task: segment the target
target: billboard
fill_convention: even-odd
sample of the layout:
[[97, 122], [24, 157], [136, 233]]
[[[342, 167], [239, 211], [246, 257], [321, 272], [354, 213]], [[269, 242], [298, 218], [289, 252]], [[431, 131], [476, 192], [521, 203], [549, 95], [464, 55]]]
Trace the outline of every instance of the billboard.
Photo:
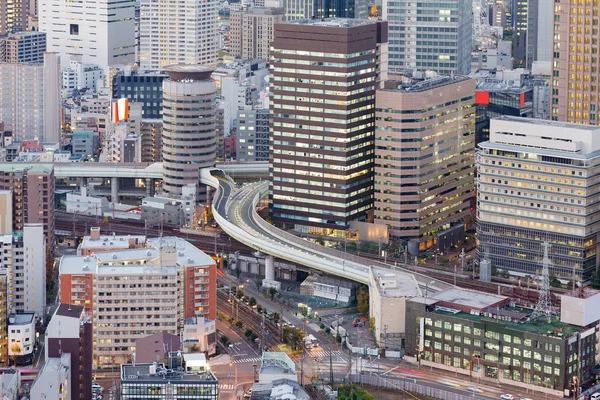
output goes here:
[[122, 99], [114, 100], [111, 104], [111, 122], [116, 123], [128, 119], [129, 108], [128, 99], [124, 98], [120, 98]]

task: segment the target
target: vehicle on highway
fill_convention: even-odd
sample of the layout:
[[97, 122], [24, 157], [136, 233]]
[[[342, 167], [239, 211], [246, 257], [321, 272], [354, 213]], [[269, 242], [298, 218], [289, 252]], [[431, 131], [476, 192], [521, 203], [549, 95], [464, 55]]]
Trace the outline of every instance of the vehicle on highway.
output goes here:
[[306, 349], [309, 350], [315, 347], [318, 347], [318, 340], [312, 334], [308, 334], [310, 335], [305, 336], [304, 340], [305, 346]]
[[252, 388], [248, 389], [244, 394], [244, 398], [250, 398], [252, 394]]
[[510, 394], [503, 394], [500, 398], [504, 400], [514, 400], [514, 396]]
[[470, 392], [479, 393], [483, 391], [476, 386], [471, 386], [473, 387], [470, 387], [466, 390], [472, 391]]
[[600, 399], [600, 392], [595, 392], [597, 393], [592, 394], [590, 398], [590, 400], [596, 400]]

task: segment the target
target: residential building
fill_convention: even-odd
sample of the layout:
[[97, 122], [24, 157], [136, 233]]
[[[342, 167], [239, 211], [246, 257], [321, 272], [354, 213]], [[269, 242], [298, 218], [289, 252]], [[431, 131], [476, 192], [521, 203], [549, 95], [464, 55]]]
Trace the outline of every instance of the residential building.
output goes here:
[[71, 381], [71, 357], [67, 352], [58, 357], [53, 357], [46, 360], [32, 384], [30, 391], [30, 398], [33, 400], [68, 400], [73, 398], [71, 394], [71, 388], [75, 386], [75, 382]]
[[15, 63], [20, 63], [43, 64], [44, 60], [44, 53], [46, 50], [46, 33], [34, 31], [22, 31], [24, 32], [14, 33], [4, 37], [0, 37], [0, 62]]
[[161, 119], [163, 106], [162, 101], [162, 92], [163, 80], [167, 78], [166, 74], [157, 72], [137, 73], [131, 73], [127, 74], [123, 72], [113, 75], [112, 82], [112, 99], [127, 98], [130, 103], [135, 102], [142, 103], [142, 119]]
[[54, 181], [54, 171], [51, 164], [21, 164], [5, 163], [0, 165], [0, 190], [8, 190], [12, 192], [13, 227], [12, 232], [24, 230], [25, 223], [36, 224], [41, 223], [47, 243], [54, 243], [54, 206], [55, 202]]
[[301, 20], [275, 26], [275, 36], [272, 44], [270, 93], [272, 97], [271, 121], [270, 206], [274, 223], [288, 229], [326, 234], [347, 230], [351, 220], [367, 220], [367, 213], [373, 206], [374, 133], [375, 117], [374, 108], [378, 77], [378, 63], [382, 56], [378, 55], [379, 43], [387, 42], [387, 22], [343, 19]]
[[182, 343], [181, 341], [182, 349], [187, 353], [198, 353], [200, 352], [211, 356], [216, 354], [217, 338], [215, 321], [200, 317], [190, 317], [185, 320], [182, 335]]
[[480, 143], [476, 162], [479, 176], [477, 188], [478, 257], [481, 261], [485, 256], [497, 268], [506, 268], [511, 274], [536, 276], [543, 260], [543, 242], [550, 242], [550, 274], [570, 280], [575, 276], [584, 282], [597, 269], [600, 259], [596, 256], [597, 236], [600, 229], [600, 218], [595, 207], [598, 196], [595, 189], [594, 171], [600, 163], [599, 145], [595, 139], [600, 133], [599, 127], [505, 116], [490, 122], [490, 141]]
[[44, 64], [4, 63], [0, 63], [0, 119], [5, 123], [5, 129], [12, 131], [15, 141], [39, 139], [46, 142], [46, 135], [52, 141], [60, 130], [61, 104], [60, 100], [59, 59], [58, 54], [44, 53]]
[[97, 151], [99, 147], [99, 137], [98, 132], [92, 131], [87, 131], [79, 130], [72, 133], [72, 154], [84, 157], [90, 157], [96, 155]]
[[166, 363], [168, 360], [168, 354], [171, 352], [175, 352], [181, 350], [181, 343], [180, 336], [171, 334], [164, 331], [137, 339], [135, 343], [135, 362], [141, 364], [147, 363], [151, 364], [155, 362], [159, 362]]
[[[600, 89], [597, 83], [597, 71], [598, 65], [596, 53], [590, 53], [589, 43], [593, 45], [600, 40], [600, 32], [590, 26], [590, 16], [598, 13], [598, 5], [591, 2], [583, 2], [583, 4], [573, 7], [563, 6], [552, 3], [554, 10], [554, 16], [552, 26], [553, 37], [551, 87], [552, 85], [552, 120], [574, 123], [597, 125], [599, 120], [597, 106], [600, 93]], [[583, 43], [571, 43], [571, 38], [576, 36], [582, 38]]]
[[98, 65], [85, 64], [79, 61], [71, 60], [69, 66], [62, 69], [61, 73], [62, 77], [62, 88], [71, 90], [76, 89], [81, 89], [88, 88], [98, 92], [103, 85], [103, 83], [105, 76], [104, 70]]
[[[8, 275], [6, 266], [3, 265], [0, 269], [0, 365], [7, 366], [9, 362], [8, 351], [9, 351], [8, 338], [8, 300], [7, 302], [8, 294]], [[0, 250], [4, 256], [9, 257], [9, 248], [4, 246], [3, 239], [0, 235]], [[1, 385], [0, 389], [2, 389]]]
[[425, 2], [415, 3], [384, 0], [382, 6], [382, 17], [389, 22], [389, 70], [399, 70], [426, 71], [431, 70], [443, 75], [458, 74], [465, 75], [470, 73], [472, 38], [472, 0], [445, 0], [441, 2]]
[[376, 97], [375, 173], [375, 223], [389, 226], [390, 237], [395, 240], [406, 240], [411, 242], [411, 254], [434, 247], [443, 252], [449, 243], [439, 239], [453, 230], [464, 231], [462, 221], [470, 212], [470, 202], [474, 194], [475, 98], [475, 81], [464, 77], [439, 77], [404, 83], [400, 81], [387, 81]]
[[[216, 157], [215, 119], [216, 107], [216, 83], [210, 78], [213, 70], [200, 65], [177, 65], [164, 68], [170, 78], [163, 82], [163, 137], [162, 146], [164, 178], [163, 183], [163, 189], [170, 195], [181, 195], [182, 187], [190, 183], [196, 184], [198, 189], [197, 195], [198, 201], [204, 201], [206, 197], [206, 187], [199, 186], [199, 169], [214, 166]], [[186, 146], [181, 146], [181, 141], [186, 141]]]
[[0, 2], [0, 36], [2, 36], [27, 30], [27, 22], [28, 0], [17, 0], [13, 1], [4, 1]]
[[486, 82], [478, 83], [476, 91], [476, 144], [489, 140], [490, 124], [491, 119], [500, 117], [504, 115], [522, 117], [533, 117], [533, 87], [524, 85], [519, 87], [511, 86], [505, 83], [499, 82]]
[[231, 12], [230, 19], [230, 30], [229, 35], [231, 43], [231, 55], [244, 60], [251, 59], [263, 59], [268, 60], [270, 45], [273, 39], [274, 24], [283, 22], [283, 10], [263, 7], [252, 7], [246, 10]]
[[[144, 243], [140, 238], [118, 237], [103, 237], [94, 231], [96, 239], [88, 238], [80, 256], [66, 256], [61, 259], [59, 270], [60, 276], [60, 302], [81, 305], [92, 315], [95, 337], [100, 338], [94, 344], [94, 365], [113, 365], [128, 362], [132, 354], [131, 349], [137, 339], [163, 331], [176, 335], [182, 331], [185, 319], [196, 316], [214, 320], [216, 316], [216, 274], [214, 260], [184, 240], [172, 237], [151, 239]], [[139, 320], [135, 330], [130, 330], [126, 337], [122, 335], [119, 324], [126, 324], [132, 314]], [[122, 298], [124, 294], [135, 299], [135, 303], [122, 304]], [[155, 285], [157, 279], [161, 281], [160, 287], [155, 286], [153, 291], [146, 291], [146, 285]], [[127, 281], [115, 289], [114, 281]], [[104, 251], [95, 250], [104, 247]]]
[[86, 186], [84, 186], [80, 193], [73, 192], [66, 195], [66, 212], [81, 215], [87, 215], [103, 217], [105, 213], [110, 211], [110, 204], [107, 198], [104, 196], [93, 197], [88, 195]]
[[142, 144], [141, 145], [142, 152], [141, 153], [141, 161], [151, 163], [162, 161], [162, 129], [163, 125], [161, 119], [142, 119], [140, 128]]
[[[175, 6], [167, 0], [152, 1], [148, 0], [141, 0], [140, 5], [140, 65], [142, 70], [157, 70], [173, 64], [194, 64], [212, 65], [217, 63], [218, 38], [217, 34], [218, 0], [185, 0]], [[169, 9], [168, 13], [163, 11]]]
[[135, 63], [135, 38], [134, 34], [135, 26], [135, 1], [108, 0], [104, 2], [97, 2], [90, 0], [86, 0], [82, 3], [75, 3], [69, 0], [39, 0], [39, 31], [47, 33], [47, 47], [48, 51], [60, 53], [62, 65], [68, 66], [71, 59], [86, 64], [98, 65], [102, 68], [121, 64], [126, 65]]
[[31, 312], [25, 313], [12, 313], [8, 315], [8, 355], [15, 365], [30, 365], [33, 361], [33, 356], [36, 345], [36, 333], [35, 326], [36, 322], [35, 313]]
[[165, 225], [179, 228], [183, 226], [185, 222], [185, 217], [182, 203], [169, 198], [153, 197], [150, 197], [142, 199], [141, 212], [142, 220], [146, 220], [148, 225], [150, 225], [151, 221], [156, 221], [156, 226]]
[[92, 346], [93, 340], [91, 318], [86, 314], [83, 306], [60, 303], [47, 326], [44, 337], [45, 343], [44, 348], [46, 360], [66, 354], [70, 355], [70, 382], [77, 383], [70, 387], [71, 400], [87, 399], [92, 390]]
[[435, 293], [430, 293], [428, 297], [419, 297], [407, 300], [406, 307], [407, 332], [406, 339], [406, 354], [417, 358], [421, 366], [438, 368], [478, 380], [483, 384], [487, 382], [506, 387], [511, 385], [543, 395], [570, 396], [578, 386], [590, 381], [592, 368], [595, 364], [595, 353], [596, 334], [594, 325], [585, 327], [570, 324], [554, 317], [549, 320], [546, 316], [536, 317], [532, 315], [532, 310], [513, 305], [508, 297], [452, 287]]
[[237, 110], [237, 133], [235, 137], [236, 143], [236, 158], [238, 162], [253, 162], [262, 161], [264, 162], [269, 160], [269, 122], [270, 118], [268, 109], [257, 109], [253, 110]]
[[211, 371], [206, 360], [199, 357], [204, 355], [169, 353], [167, 364], [161, 363], [138, 363], [121, 365], [121, 378], [120, 400], [134, 400], [140, 398], [140, 395], [153, 395], [153, 398], [163, 400], [169, 399], [176, 400], [181, 399], [198, 398], [210, 400], [217, 400], [219, 396], [218, 380]]

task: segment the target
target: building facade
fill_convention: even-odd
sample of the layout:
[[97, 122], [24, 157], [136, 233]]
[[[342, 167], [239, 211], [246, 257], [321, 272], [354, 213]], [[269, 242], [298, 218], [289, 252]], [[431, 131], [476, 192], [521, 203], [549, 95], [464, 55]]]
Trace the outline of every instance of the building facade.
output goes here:
[[[216, 85], [210, 76], [214, 70], [195, 65], [178, 65], [165, 68], [170, 78], [163, 82], [163, 135], [162, 148], [164, 179], [163, 188], [169, 195], [181, 195], [181, 188], [188, 184], [196, 184], [198, 188], [198, 199], [203, 200], [206, 196], [206, 187], [199, 186], [199, 169], [214, 166], [216, 157]], [[181, 142], [185, 142], [185, 146], [181, 146]]]
[[324, 20], [302, 20], [276, 25], [271, 58], [271, 84], [272, 102], [270, 172], [271, 178], [269, 200], [274, 223], [287, 228], [329, 234], [348, 229], [351, 220], [366, 220], [368, 210], [372, 208], [374, 155], [375, 93], [378, 77], [378, 44], [387, 42], [387, 23], [360, 20], [328, 19]]
[[121, 73], [113, 76], [112, 83], [112, 99], [126, 98], [131, 102], [142, 103], [142, 119], [162, 119], [162, 93], [163, 81], [167, 76], [162, 73], [126, 74]]
[[60, 54], [63, 65], [67, 66], [71, 60], [79, 61], [85, 64], [92, 64], [105, 68], [112, 65], [131, 64], [135, 61], [135, 23], [134, 19], [135, 1], [108, 0], [103, 2], [98, 2], [87, 0], [83, 3], [77, 3], [67, 0], [39, 0], [39, 30], [47, 34], [47, 50]]
[[[532, 66], [534, 62], [544, 62], [550, 65], [553, 55], [553, 45], [556, 40], [553, 36], [554, 31], [553, 25], [546, 22], [552, 20], [555, 11], [553, 2], [542, 0], [529, 0], [527, 3], [526, 38], [526, 68], [531, 70]], [[514, 33], [524, 34], [520, 30]]]
[[13, 33], [24, 31], [27, 29], [27, 21], [29, 1], [27, 0], [20, 0], [10, 1], [3, 0], [0, 4], [0, 37]]
[[452, 73], [465, 75], [470, 73], [472, 38], [472, 0], [446, 0], [438, 3], [422, 2], [400, 2], [385, 0], [382, 5], [382, 11], [383, 19], [389, 21], [389, 70], [404, 70], [423, 71], [432, 70], [443, 75], [448, 75]]
[[251, 59], [263, 59], [268, 60], [270, 45], [273, 39], [274, 23], [281, 23], [283, 19], [283, 10], [270, 8], [258, 7], [252, 7], [247, 10], [231, 12], [230, 19], [230, 32], [231, 54], [244, 60]]
[[8, 315], [8, 355], [13, 361], [15, 365], [30, 365], [33, 361], [33, 357], [36, 344], [36, 336], [35, 323], [36, 325], [35, 313], [30, 312], [26, 313], [12, 313]]
[[596, 255], [598, 233], [600, 229], [600, 216], [595, 205], [598, 197], [594, 175], [600, 164], [599, 146], [595, 138], [600, 132], [597, 127], [512, 117], [491, 120], [489, 141], [480, 143], [476, 162], [479, 176], [477, 190], [478, 256], [480, 260], [487, 256], [492, 265], [500, 269], [505, 268], [514, 274], [535, 276], [540, 269], [543, 258], [543, 242], [550, 242], [550, 273], [569, 280], [574, 276], [583, 281], [589, 279], [591, 273], [597, 269], [600, 259]]
[[146, 162], [153, 163], [162, 161], [162, 129], [163, 125], [161, 119], [150, 119], [144, 120], [141, 121], [140, 131], [141, 135], [142, 147], [141, 158], [142, 162]]
[[375, 223], [388, 225], [390, 237], [396, 240], [411, 240], [417, 242], [420, 251], [438, 245], [438, 236], [449, 229], [461, 225], [464, 217], [470, 213], [470, 202], [474, 194], [475, 100], [475, 81], [464, 77], [441, 77], [406, 83], [395, 81], [387, 81], [376, 97], [375, 177]]
[[237, 115], [237, 133], [235, 137], [236, 143], [236, 160], [239, 162], [255, 162], [260, 161], [265, 162], [269, 160], [269, 124], [270, 116], [268, 109], [257, 109], [255, 110], [238, 110]]
[[71, 389], [76, 383], [71, 381], [71, 357], [67, 353], [60, 356], [47, 359], [32, 384], [30, 391], [30, 397], [34, 399], [57, 400], [67, 400], [72, 399]]
[[369, 11], [372, 3], [365, 0], [326, 0], [322, 1], [314, 0], [282, 0], [281, 2], [284, 12], [284, 21], [290, 21], [304, 19], [340, 18], [365, 19], [369, 18]]
[[217, 60], [218, 41], [217, 32], [218, 0], [186, 0], [175, 6], [168, 0], [153, 1], [149, 0], [142, 0], [140, 4], [140, 65], [142, 70], [157, 70], [172, 64], [195, 64], [214, 65]]
[[44, 32], [28, 31], [8, 35], [7, 37], [0, 37], [0, 62], [17, 63], [23, 63], [42, 64], [44, 61], [44, 53], [46, 50], [46, 35]]

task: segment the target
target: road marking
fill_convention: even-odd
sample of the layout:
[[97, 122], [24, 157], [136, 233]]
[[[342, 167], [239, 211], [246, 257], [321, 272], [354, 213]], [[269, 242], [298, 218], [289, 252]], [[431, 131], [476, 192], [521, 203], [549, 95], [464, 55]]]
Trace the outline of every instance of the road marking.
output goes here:
[[259, 363], [261, 360], [261, 358], [245, 358], [247, 359], [242, 359], [234, 360], [233, 363], [235, 364], [248, 363], [252, 362]]
[[400, 367], [398, 366], [395, 367], [384, 372], [382, 375], [385, 375], [393, 371], [398, 368]]
[[233, 391], [235, 387], [235, 385], [233, 384], [219, 384], [219, 388], [220, 390], [229, 391]]

